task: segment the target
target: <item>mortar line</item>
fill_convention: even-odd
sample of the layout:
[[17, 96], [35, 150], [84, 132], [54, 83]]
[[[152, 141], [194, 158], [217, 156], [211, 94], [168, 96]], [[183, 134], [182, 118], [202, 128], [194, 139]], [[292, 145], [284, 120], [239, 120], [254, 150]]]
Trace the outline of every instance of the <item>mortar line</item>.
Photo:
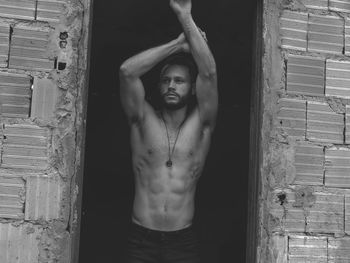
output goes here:
[[10, 25], [9, 40], [9, 45], [8, 56], [7, 67], [9, 70], [10, 59], [11, 51], [11, 47], [13, 32], [13, 27], [14, 26]]
[[285, 91], [287, 94], [287, 86], [288, 80], [287, 82], [288, 74], [288, 59], [286, 59], [284, 60], [285, 68], [285, 82], [284, 80], [285, 84], [284, 82], [285, 86]]
[[346, 18], [344, 17], [342, 17], [343, 21], [343, 32], [342, 30], [343, 36], [343, 46], [342, 55], [345, 55], [346, 45], [346, 29], [345, 31], [346, 23]]
[[308, 138], [307, 137], [308, 121], [308, 109], [309, 105], [308, 104], [308, 100], [306, 100], [305, 106], [306, 104], [305, 119], [305, 140], [306, 142]]
[[346, 144], [346, 106], [345, 108], [345, 113], [343, 115], [344, 124], [343, 133], [343, 144]]
[[323, 186], [325, 186], [326, 168], [326, 146], [324, 146], [323, 149]]
[[323, 94], [324, 96], [326, 95], [326, 91], [327, 75], [327, 60], [325, 57], [324, 64], [324, 72], [323, 70], [324, 76], [323, 90]]
[[34, 20], [37, 20], [38, 6], [38, 1], [40, 0], [36, 0], [35, 3], [35, 9], [34, 16]]
[[1, 165], [3, 162], [4, 145], [5, 141], [5, 133], [4, 135], [5, 129], [5, 124], [2, 124], [0, 128], [1, 130], [1, 141], [0, 156], [0, 168], [1, 166]]
[[327, 262], [329, 262], [329, 237], [326, 238], [327, 244], [326, 250], [327, 256]]
[[287, 260], [289, 263], [289, 258], [290, 250], [289, 245], [290, 247], [290, 237], [288, 233], [287, 238]]
[[309, 27], [310, 27], [309, 23], [310, 17], [310, 13], [308, 13], [307, 18], [307, 25], [306, 40], [306, 52], [309, 52]]
[[29, 117], [31, 117], [32, 113], [32, 103], [34, 91], [34, 77], [32, 76], [30, 76], [30, 91], [29, 106]]
[[346, 233], [345, 234], [346, 230], [346, 194], [344, 194], [344, 198], [343, 209], [344, 212], [343, 217], [343, 229], [345, 235]]

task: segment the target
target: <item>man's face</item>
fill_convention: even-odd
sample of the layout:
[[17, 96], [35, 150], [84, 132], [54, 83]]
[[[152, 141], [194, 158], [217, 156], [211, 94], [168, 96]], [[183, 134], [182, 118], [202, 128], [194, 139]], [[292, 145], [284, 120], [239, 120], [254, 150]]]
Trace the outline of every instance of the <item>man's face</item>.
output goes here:
[[163, 104], [168, 108], [177, 109], [182, 107], [186, 105], [194, 91], [192, 88], [190, 75], [189, 70], [186, 66], [178, 65], [170, 65], [165, 70], [160, 80], [160, 95], [162, 99]]

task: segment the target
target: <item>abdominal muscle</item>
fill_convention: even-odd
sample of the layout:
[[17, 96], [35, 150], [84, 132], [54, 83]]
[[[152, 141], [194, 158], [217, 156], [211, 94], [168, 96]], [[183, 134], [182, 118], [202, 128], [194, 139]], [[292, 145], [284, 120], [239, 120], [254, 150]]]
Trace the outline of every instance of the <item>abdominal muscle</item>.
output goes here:
[[194, 197], [198, 175], [194, 173], [193, 165], [183, 163], [179, 165], [174, 164], [171, 168], [165, 167], [165, 160], [163, 165], [161, 162], [158, 167], [149, 167], [143, 163], [138, 164], [142, 166], [136, 169], [135, 178], [135, 196], [133, 208], [133, 221], [138, 224], [151, 229], [165, 231], [172, 231], [181, 229], [191, 225], [194, 213]]

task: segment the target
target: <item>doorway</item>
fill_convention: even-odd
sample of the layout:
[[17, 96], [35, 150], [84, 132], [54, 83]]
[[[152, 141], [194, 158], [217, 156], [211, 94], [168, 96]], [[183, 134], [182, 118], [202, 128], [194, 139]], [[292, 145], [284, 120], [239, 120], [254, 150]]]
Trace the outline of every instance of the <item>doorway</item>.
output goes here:
[[[168, 5], [168, 1], [160, 0], [147, 1], [141, 0], [130, 0], [126, 1], [94, 1], [94, 18], [92, 28], [90, 87], [88, 105], [85, 158], [85, 166], [80, 243], [80, 263], [109, 262], [117, 262], [123, 250], [127, 226], [130, 220], [133, 197], [133, 179], [129, 141], [129, 128], [120, 104], [118, 70], [122, 62], [131, 56], [148, 48], [170, 41], [180, 34], [180, 26]], [[226, 0], [208, 1], [193, 1], [193, 16], [196, 22], [206, 33], [217, 64], [219, 95], [219, 109], [216, 129], [213, 135], [211, 147], [202, 176], [197, 187], [194, 225], [202, 244], [202, 254], [207, 263], [245, 262], [249, 157], [250, 96], [252, 72], [253, 23], [256, 1], [238, 1]], [[145, 88], [154, 87], [159, 73], [154, 71], [144, 77]]]

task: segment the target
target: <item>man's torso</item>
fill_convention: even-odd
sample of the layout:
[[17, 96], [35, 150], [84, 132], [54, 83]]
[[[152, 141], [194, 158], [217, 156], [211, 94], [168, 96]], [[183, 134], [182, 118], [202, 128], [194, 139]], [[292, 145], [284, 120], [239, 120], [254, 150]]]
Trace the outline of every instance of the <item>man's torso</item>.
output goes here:
[[[171, 231], [181, 229], [191, 224], [194, 212], [194, 196], [196, 188], [196, 184], [202, 172], [206, 156], [209, 149], [211, 135], [209, 128], [204, 128], [200, 121], [198, 110], [195, 109], [187, 118], [183, 124], [176, 140], [177, 134], [177, 130], [168, 129], [168, 136], [164, 123], [158, 114], [148, 114], [141, 125], [132, 125], [131, 130], [132, 161], [135, 178], [135, 196], [133, 210], [133, 221], [147, 228], [166, 231]], [[167, 167], [166, 163], [169, 158], [169, 154], [172, 162], [172, 167]]]

